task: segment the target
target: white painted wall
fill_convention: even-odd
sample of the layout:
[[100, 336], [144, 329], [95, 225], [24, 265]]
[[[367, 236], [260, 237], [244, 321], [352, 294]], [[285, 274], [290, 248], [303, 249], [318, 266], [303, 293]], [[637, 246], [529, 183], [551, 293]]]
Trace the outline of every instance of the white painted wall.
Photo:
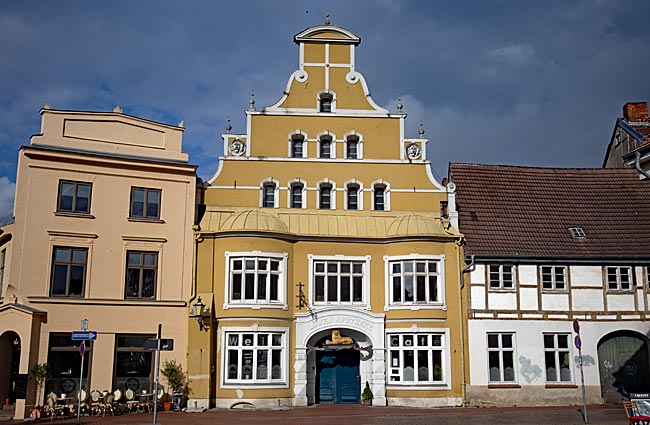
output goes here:
[[582, 265], [574, 266], [569, 266], [569, 272], [572, 286], [590, 286], [602, 288], [602, 270], [600, 266]]
[[520, 310], [539, 310], [538, 296], [538, 292], [537, 288], [520, 288]]
[[520, 265], [518, 268], [519, 284], [537, 284], [537, 266], [533, 265]]

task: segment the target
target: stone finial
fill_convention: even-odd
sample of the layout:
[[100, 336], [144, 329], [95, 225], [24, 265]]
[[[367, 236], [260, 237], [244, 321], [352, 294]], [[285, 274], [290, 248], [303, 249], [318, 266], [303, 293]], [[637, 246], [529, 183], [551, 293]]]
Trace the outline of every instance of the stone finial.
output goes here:
[[183, 128], [184, 128], [184, 120], [182, 120], [178, 123], [178, 127]]
[[256, 110], [255, 107], [254, 90], [251, 90], [251, 97], [249, 101], [249, 105], [250, 105], [248, 109], [250, 111], [254, 111]]
[[420, 121], [420, 124], [418, 132], [420, 138], [423, 138], [425, 133], [425, 131], [423, 127], [423, 123], [424, 122]]
[[403, 105], [401, 101], [401, 95], [398, 94], [398, 96], [397, 100], [398, 100], [397, 104], [397, 108], [398, 114], [402, 114], [403, 112]]
[[230, 133], [231, 129], [232, 131], [231, 120], [230, 115], [228, 115], [227, 119], [227, 123], [225, 127], [226, 133]]
[[45, 102], [43, 106], [43, 109], [50, 109], [50, 104], [47, 102]]
[[123, 112], [122, 108], [118, 105], [113, 109], [113, 112], [119, 113], [123, 113]]
[[329, 25], [331, 24], [329, 11], [326, 11], [325, 20], [325, 25]]

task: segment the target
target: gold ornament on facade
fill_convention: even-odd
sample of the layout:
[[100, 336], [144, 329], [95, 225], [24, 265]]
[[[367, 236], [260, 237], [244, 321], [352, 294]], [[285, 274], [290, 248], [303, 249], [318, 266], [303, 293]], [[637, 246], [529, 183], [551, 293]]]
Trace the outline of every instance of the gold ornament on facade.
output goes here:
[[329, 345], [346, 345], [353, 344], [354, 340], [350, 337], [346, 337], [342, 336], [341, 335], [339, 330], [333, 330], [332, 333], [331, 340], [326, 340], [326, 344]]

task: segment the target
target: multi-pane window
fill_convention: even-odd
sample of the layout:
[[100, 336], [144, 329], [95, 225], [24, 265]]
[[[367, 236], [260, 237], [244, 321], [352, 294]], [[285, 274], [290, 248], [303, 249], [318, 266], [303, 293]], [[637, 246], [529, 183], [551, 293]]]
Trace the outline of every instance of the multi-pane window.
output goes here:
[[[47, 365], [48, 375], [45, 384], [45, 388], [44, 395], [53, 392], [59, 394], [61, 393], [74, 394], [79, 387], [81, 364], [79, 360], [79, 341], [72, 341], [72, 333], [50, 333], [47, 359]], [[83, 376], [88, 377], [89, 364], [92, 362], [93, 350], [93, 341], [85, 341], [86, 361], [83, 368]]]
[[275, 197], [276, 187], [273, 183], [268, 183], [263, 186], [262, 203], [262, 207], [267, 208], [275, 208]]
[[151, 383], [154, 376], [154, 371], [153, 352], [143, 348], [145, 340], [156, 337], [155, 335], [129, 334], [116, 334], [114, 362], [113, 388], [117, 388], [130, 389], [136, 392], [142, 391], [151, 392], [152, 388]]
[[352, 137], [347, 139], [346, 146], [346, 158], [351, 159], [357, 159], [358, 157], [358, 147], [359, 143], [358, 139]]
[[373, 209], [379, 211], [385, 210], [385, 192], [386, 188], [382, 185], [378, 185], [374, 187], [373, 200]]
[[487, 338], [489, 377], [489, 383], [511, 383], [516, 382], [515, 347], [515, 337], [513, 333], [488, 333]]
[[402, 260], [389, 262], [390, 296], [391, 304], [401, 305], [402, 304], [436, 304], [441, 303], [441, 284], [440, 277], [441, 265], [440, 260], [434, 259], [406, 259]]
[[359, 210], [359, 186], [355, 185], [348, 185], [347, 189], [346, 200], [348, 210]]
[[546, 381], [552, 383], [571, 382], [573, 381], [571, 369], [571, 359], [570, 338], [569, 334], [544, 334], [545, 363], [546, 371]]
[[131, 191], [131, 201], [130, 216], [131, 218], [152, 219], [156, 219], [160, 218], [160, 212], [161, 190], [157, 189], [137, 188], [133, 187]]
[[319, 157], [322, 158], [331, 158], [332, 143], [331, 139], [324, 138], [320, 140], [319, 145]]
[[57, 208], [57, 212], [73, 213], [80, 214], [89, 214], [90, 208], [91, 184], [87, 183], [70, 181], [59, 181], [59, 192]]
[[301, 137], [294, 137], [291, 141], [291, 154], [292, 158], [303, 158], [304, 139]]
[[126, 275], [125, 298], [155, 298], [156, 294], [156, 289], [158, 262], [158, 252], [127, 251], [127, 264]]
[[540, 268], [541, 274], [542, 288], [546, 290], [563, 290], [567, 289], [567, 266], [541, 266]]
[[64, 247], [54, 247], [51, 280], [51, 289], [50, 294], [53, 296], [78, 297], [83, 296], [84, 291], [88, 250], [86, 248]]
[[394, 384], [434, 384], [444, 382], [445, 378], [443, 369], [444, 334], [438, 333], [427, 334], [423, 333], [415, 334], [388, 334], [389, 348], [389, 383]]
[[282, 292], [280, 286], [284, 266], [282, 258], [278, 258], [263, 256], [230, 256], [229, 259], [229, 302], [235, 304], [279, 304], [283, 302], [282, 297]]
[[328, 113], [332, 111], [332, 103], [333, 99], [332, 95], [328, 94], [323, 94], [320, 96], [319, 103], [319, 111], [322, 112], [328, 112]]
[[286, 382], [284, 361], [285, 355], [285, 332], [254, 332], [225, 332], [224, 336], [226, 341], [225, 366], [226, 371], [224, 379], [224, 383], [243, 384], [257, 384], [261, 383], [274, 384], [282, 384]]
[[625, 266], [606, 266], [607, 284], [607, 288], [610, 290], [630, 290], [632, 281], [632, 274], [631, 267]]
[[325, 304], [352, 304], [356, 303], [360, 304], [364, 303], [364, 274], [366, 260], [314, 260], [313, 265], [314, 291], [314, 302]]
[[291, 189], [290, 208], [303, 208], [303, 192], [304, 186], [301, 184], [292, 184]]
[[506, 290], [514, 289], [514, 265], [507, 265], [491, 264], [488, 267], [489, 289], [494, 289], [508, 289]]
[[332, 185], [320, 185], [319, 204], [319, 209], [332, 209]]

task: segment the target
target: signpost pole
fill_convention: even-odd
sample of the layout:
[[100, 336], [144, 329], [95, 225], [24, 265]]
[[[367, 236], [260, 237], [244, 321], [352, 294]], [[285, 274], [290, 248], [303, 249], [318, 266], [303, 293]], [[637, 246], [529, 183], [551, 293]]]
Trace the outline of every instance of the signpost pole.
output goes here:
[[[81, 365], [78, 393], [77, 402], [78, 400], [77, 419], [77, 423], [81, 422], [80, 421], [80, 409], [82, 400], [81, 399], [81, 394], [83, 382], [83, 373], [85, 353], [85, 343], [83, 340], [80, 345]], [[88, 320], [84, 318], [81, 322], [81, 329], [85, 332], [88, 328]]]
[[154, 411], [153, 414], [153, 425], [156, 425], [157, 413], [157, 398], [159, 378], [160, 360], [161, 340], [162, 324], [158, 324], [157, 342], [156, 359], [156, 367], [155, 382], [153, 394]]
[[584, 365], [581, 348], [582, 346], [582, 341], [580, 335], [580, 325], [578, 320], [574, 318], [573, 323], [573, 328], [576, 334], [575, 339], [575, 345], [578, 350], [579, 354], [579, 362], [581, 377], [581, 384], [583, 404], [583, 415], [584, 423], [587, 424], [588, 422], [587, 415], [586, 396], [585, 392], [584, 375]]

